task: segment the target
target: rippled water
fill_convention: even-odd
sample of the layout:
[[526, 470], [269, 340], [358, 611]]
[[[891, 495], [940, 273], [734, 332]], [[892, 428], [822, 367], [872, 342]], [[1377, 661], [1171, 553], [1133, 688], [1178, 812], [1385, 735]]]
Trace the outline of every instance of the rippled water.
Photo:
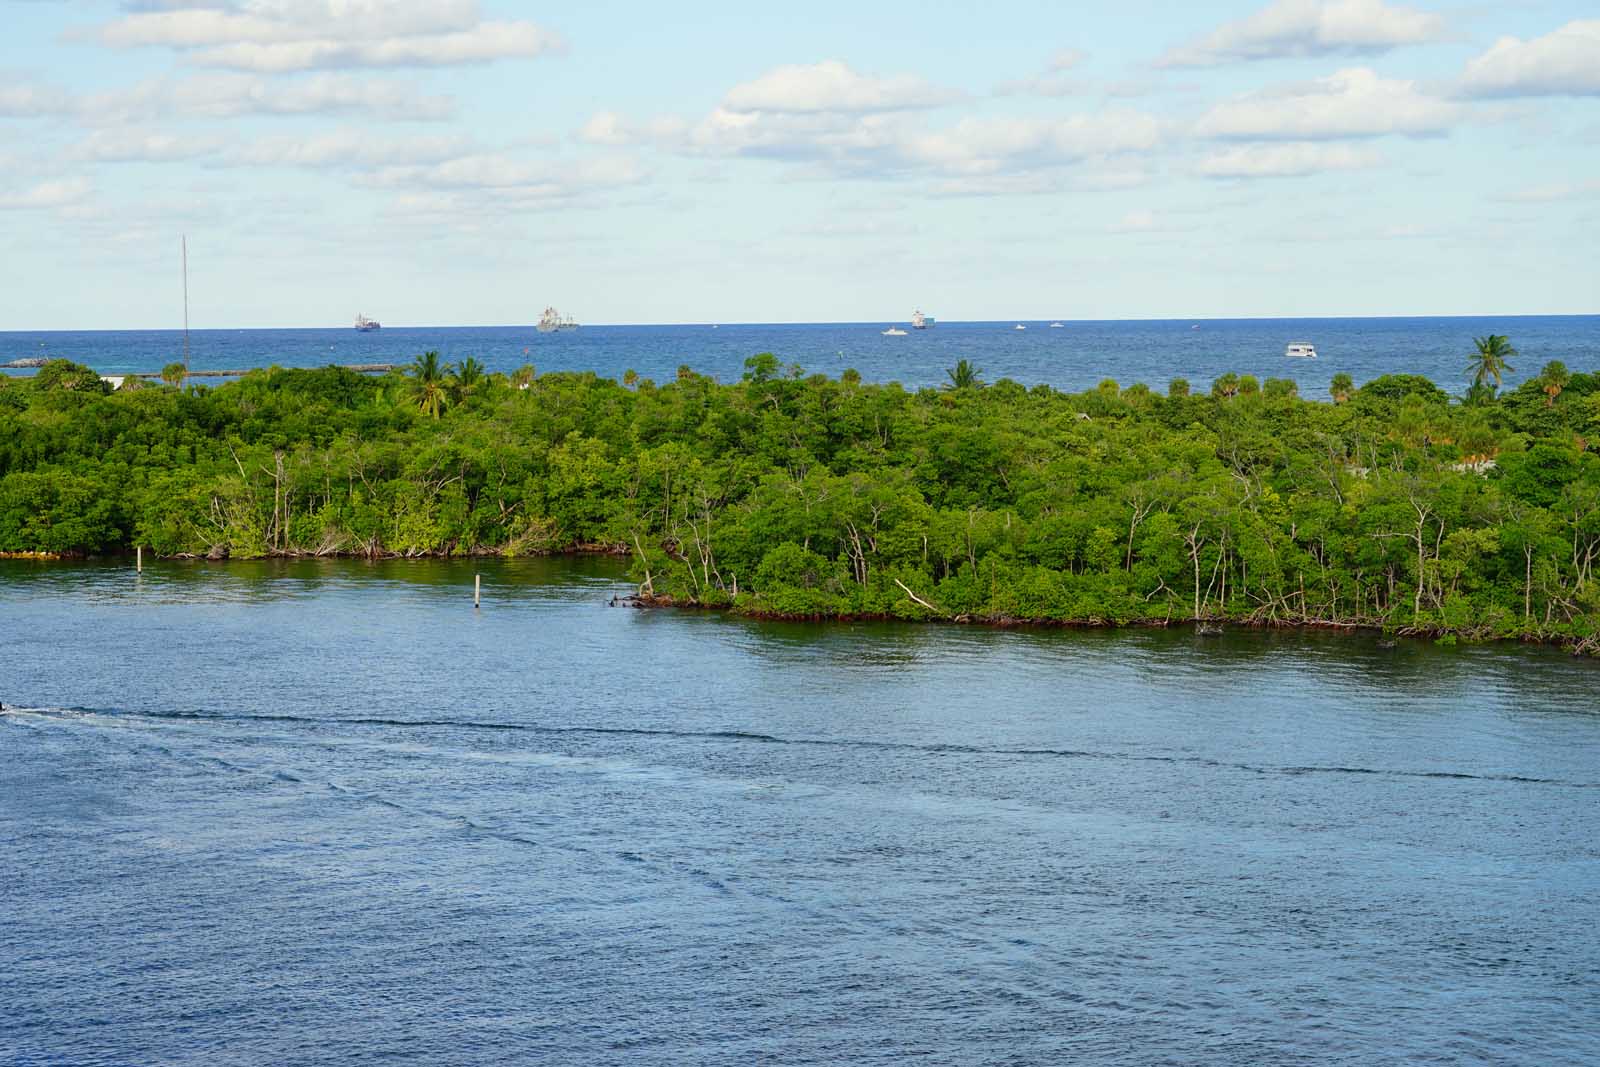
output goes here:
[[[1041, 320], [1018, 332], [1015, 322], [948, 322], [898, 338], [881, 335], [887, 323], [747, 324], [719, 326], [586, 326], [576, 331], [540, 334], [532, 327], [403, 327], [362, 334], [350, 329], [195, 330], [192, 339], [192, 365], [197, 369], [240, 369], [273, 365], [309, 367], [331, 363], [408, 362], [426, 348], [453, 362], [473, 355], [491, 370], [508, 371], [530, 361], [541, 371], [591, 371], [619, 379], [627, 368], [659, 381], [671, 380], [682, 363], [726, 382], [740, 379], [746, 357], [765, 351], [831, 377], [852, 366], [870, 381], [899, 381], [910, 387], [944, 384], [947, 369], [965, 357], [979, 366], [990, 381], [1008, 376], [1029, 386], [1043, 382], [1062, 389], [1083, 390], [1110, 376], [1125, 386], [1140, 381], [1162, 390], [1176, 376], [1204, 389], [1213, 377], [1226, 372], [1295, 379], [1307, 397], [1326, 397], [1332, 375], [1347, 372], [1359, 383], [1386, 373], [1423, 373], [1453, 393], [1464, 390], [1473, 337], [1491, 333], [1508, 334], [1522, 355], [1512, 359], [1508, 385], [1533, 377], [1548, 360], [1562, 359], [1572, 371], [1600, 371], [1600, 315], [1305, 319], [1065, 321], [1058, 330]], [[177, 331], [0, 332], [0, 362], [26, 356], [61, 356], [93, 366], [104, 374], [153, 372], [182, 355], [182, 334]], [[1288, 341], [1315, 342], [1320, 356], [1314, 360], [1285, 358]]]
[[621, 576], [613, 560], [483, 564], [485, 607], [471, 608], [472, 563], [334, 563], [124, 566], [0, 563], [0, 813], [0, 1061], [9, 1064], [707, 1063], [1330, 1064], [1576, 1064], [1600, 1061], [1600, 676], [1593, 665], [1534, 648], [1377, 649], [1371, 639], [1273, 633], [999, 631], [908, 625], [805, 626], [605, 607]]

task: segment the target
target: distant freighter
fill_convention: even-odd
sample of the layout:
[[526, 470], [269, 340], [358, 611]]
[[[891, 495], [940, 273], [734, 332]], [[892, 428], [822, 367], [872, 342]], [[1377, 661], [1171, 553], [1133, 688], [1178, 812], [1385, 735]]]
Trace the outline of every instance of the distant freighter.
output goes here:
[[932, 317], [926, 316], [919, 310], [915, 310], [911, 322], [914, 329], [922, 330], [934, 326], [936, 320]]
[[537, 325], [538, 331], [542, 333], [577, 329], [579, 324], [571, 315], [563, 316], [553, 307], [546, 307]]
[[361, 332], [368, 332], [377, 330], [381, 328], [381, 323], [375, 320], [367, 318], [364, 314], [358, 314], [355, 320], [354, 329]]

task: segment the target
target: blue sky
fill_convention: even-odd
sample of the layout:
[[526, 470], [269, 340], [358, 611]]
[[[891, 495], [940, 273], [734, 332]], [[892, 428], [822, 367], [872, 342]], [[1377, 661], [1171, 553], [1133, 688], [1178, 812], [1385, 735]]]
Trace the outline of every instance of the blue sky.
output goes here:
[[914, 306], [948, 319], [1587, 313], [1600, 312], [1600, 15], [1589, 2], [1399, 4], [1370, 0], [1123, 4], [815, 2], [799, 7], [718, 3], [533, 5], [453, 0], [143, 0], [133, 3], [0, 0], [0, 224], [7, 236], [0, 330], [173, 326], [180, 313], [178, 240], [189, 235], [192, 320], [197, 327], [344, 325], [360, 310], [392, 324], [527, 324], [551, 303], [587, 322], [877, 321], [907, 317]]

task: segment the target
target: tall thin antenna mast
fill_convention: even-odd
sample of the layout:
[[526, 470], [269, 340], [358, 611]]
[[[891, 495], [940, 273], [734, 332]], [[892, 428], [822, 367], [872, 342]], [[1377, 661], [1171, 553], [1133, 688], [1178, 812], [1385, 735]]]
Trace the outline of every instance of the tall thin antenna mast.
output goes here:
[[186, 378], [188, 374], [190, 359], [189, 328], [189, 315], [187, 281], [186, 235], [181, 235], [182, 247], [183, 285], [184, 314], [183, 359]]

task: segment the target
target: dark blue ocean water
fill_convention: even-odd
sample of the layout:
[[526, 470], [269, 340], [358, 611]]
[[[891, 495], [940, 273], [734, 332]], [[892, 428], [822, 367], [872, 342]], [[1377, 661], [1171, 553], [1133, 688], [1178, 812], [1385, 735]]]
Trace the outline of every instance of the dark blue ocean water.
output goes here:
[[[1291, 319], [1140, 321], [1066, 321], [1059, 330], [1040, 323], [947, 323], [902, 337], [884, 337], [882, 324], [671, 326], [586, 326], [571, 332], [540, 334], [532, 327], [385, 328], [372, 334], [340, 329], [194, 331], [191, 364], [198, 369], [243, 369], [267, 365], [316, 366], [332, 363], [407, 362], [430, 347], [452, 362], [473, 355], [492, 370], [509, 370], [529, 361], [541, 371], [590, 370], [614, 378], [630, 368], [659, 381], [671, 379], [681, 363], [725, 381], [737, 380], [749, 355], [770, 350], [788, 363], [833, 376], [852, 366], [873, 382], [897, 380], [911, 387], [943, 383], [946, 369], [963, 357], [978, 364], [989, 381], [1002, 377], [1078, 391], [1109, 377], [1125, 385], [1141, 381], [1163, 391], [1170, 378], [1183, 377], [1199, 388], [1224, 371], [1296, 379], [1304, 396], [1326, 396], [1329, 378], [1342, 371], [1360, 382], [1390, 372], [1423, 373], [1454, 393], [1463, 389], [1474, 335], [1505, 333], [1520, 351], [1510, 383], [1534, 375], [1548, 360], [1561, 359], [1574, 371], [1600, 371], [1600, 316], [1465, 318]], [[60, 356], [89, 364], [104, 373], [153, 372], [181, 355], [181, 333], [174, 331], [111, 331], [101, 332], [0, 333], [0, 363], [27, 356]], [[1309, 340], [1319, 348], [1316, 361], [1284, 357], [1287, 341]]]
[[472, 564], [431, 562], [162, 563], [149, 567], [0, 563], [0, 701], [25, 707], [0, 717], [0, 1064], [13, 1065], [703, 1064], [1492, 1065], [1575, 1067], [1600, 1061], [1600, 678], [1593, 663], [1523, 647], [1378, 649], [1371, 638], [1277, 633], [1017, 632], [911, 625], [803, 626], [604, 607], [621, 574], [611, 560], [483, 563], [484, 609], [471, 609]]

